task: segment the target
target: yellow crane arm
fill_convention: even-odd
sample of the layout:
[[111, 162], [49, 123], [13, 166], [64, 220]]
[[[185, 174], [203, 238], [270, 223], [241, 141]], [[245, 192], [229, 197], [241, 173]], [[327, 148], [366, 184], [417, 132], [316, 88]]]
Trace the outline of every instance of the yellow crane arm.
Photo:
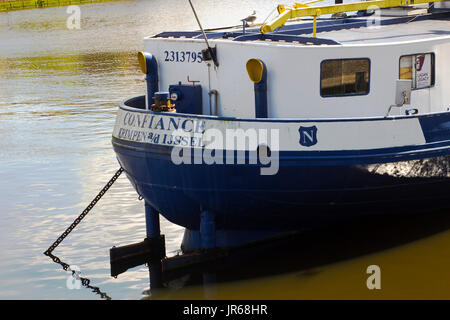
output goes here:
[[448, 1], [446, 0], [436, 0], [432, 1], [428, 0], [374, 0], [370, 1], [358, 2], [353, 3], [328, 5], [324, 6], [309, 7], [308, 4], [318, 1], [313, 1], [302, 4], [294, 4], [293, 8], [286, 8], [282, 5], [278, 6], [279, 16], [261, 26], [260, 30], [263, 34], [274, 31], [276, 29], [283, 26], [290, 19], [301, 17], [310, 16], [315, 18], [321, 15], [364, 10], [371, 9], [404, 6], [422, 4], [434, 2]]

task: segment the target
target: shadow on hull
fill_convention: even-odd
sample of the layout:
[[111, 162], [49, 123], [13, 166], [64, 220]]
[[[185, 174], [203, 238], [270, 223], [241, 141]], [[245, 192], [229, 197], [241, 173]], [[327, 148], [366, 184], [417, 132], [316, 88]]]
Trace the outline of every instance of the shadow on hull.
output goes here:
[[152, 146], [152, 152], [143, 152], [122, 144], [117, 140], [113, 140], [114, 148], [120, 163], [137, 192], [142, 196], [168, 220], [191, 230], [199, 230], [201, 207], [214, 211], [217, 229], [230, 230], [254, 230], [293, 231], [306, 227], [318, 226], [361, 215], [368, 215], [388, 213], [406, 213], [450, 207], [448, 192], [450, 188], [450, 156], [445, 156], [377, 164], [323, 165], [305, 165], [300, 161], [296, 163], [286, 163], [281, 159], [279, 172], [272, 176], [261, 176], [259, 172], [260, 166], [242, 165], [174, 165], [170, 159], [170, 147]]

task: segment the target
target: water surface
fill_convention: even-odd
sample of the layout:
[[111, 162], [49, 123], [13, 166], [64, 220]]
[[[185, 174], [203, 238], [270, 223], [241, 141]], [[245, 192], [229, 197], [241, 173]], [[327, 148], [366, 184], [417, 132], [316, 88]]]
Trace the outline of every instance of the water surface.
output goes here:
[[[111, 146], [111, 135], [116, 110], [120, 100], [144, 93], [144, 81], [137, 64], [136, 52], [142, 49], [142, 37], [166, 30], [197, 29], [196, 23], [187, 1], [132, 0], [81, 6], [81, 30], [68, 30], [66, 7], [18, 11], [0, 14], [0, 277], [0, 299], [97, 299], [101, 298], [87, 289], [69, 290], [66, 284], [69, 274], [42, 254], [45, 250], [87, 205], [119, 167]], [[306, 247], [284, 246], [287, 254], [275, 264], [275, 275], [262, 281], [255, 279], [221, 284], [206, 297], [227, 298], [323, 298], [429, 297], [448, 298], [449, 277], [445, 271], [449, 266], [449, 233], [430, 227], [430, 231], [421, 242], [416, 237], [400, 244], [390, 244], [387, 248], [357, 251], [351, 246], [362, 234], [354, 234], [354, 241], [346, 241], [341, 244], [355, 255], [342, 254], [330, 260], [324, 242], [311, 241], [312, 255], [305, 255]], [[147, 266], [136, 267], [115, 279], [109, 276], [109, 247], [141, 241], [145, 236], [143, 204], [123, 175], [86, 218], [54, 252], [64, 261], [79, 267], [83, 276], [113, 299], [139, 299], [148, 295], [149, 277]], [[214, 1], [205, 2], [195, 1], [199, 15], [205, 28], [239, 24], [239, 20], [257, 9], [260, 23], [276, 7], [273, 1]], [[369, 264], [378, 264], [386, 273], [386, 286], [379, 292], [370, 291], [365, 287], [366, 269]], [[183, 233], [181, 228], [162, 220], [162, 231], [166, 237], [167, 255], [173, 255], [178, 252]], [[176, 281], [171, 289], [152, 296], [156, 298], [205, 298], [205, 292], [201, 286], [178, 291]], [[289, 254], [300, 257], [290, 269], [278, 268], [291, 262]], [[395, 239], [397, 232], [386, 233], [382, 224], [379, 232]], [[378, 242], [376, 236], [367, 242]], [[233, 268], [228, 274], [239, 273]], [[306, 265], [304, 261], [317, 261]]]

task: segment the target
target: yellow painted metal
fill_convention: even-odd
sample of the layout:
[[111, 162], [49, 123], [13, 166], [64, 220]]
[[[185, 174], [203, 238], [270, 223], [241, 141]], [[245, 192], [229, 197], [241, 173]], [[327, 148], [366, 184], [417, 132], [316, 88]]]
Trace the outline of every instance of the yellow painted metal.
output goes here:
[[139, 53], [138, 51], [138, 59], [140, 68], [142, 72], [142, 73], [147, 74], [147, 72], [146, 59], [144, 54], [141, 50]]
[[294, 3], [293, 8], [304, 8], [309, 6], [310, 4], [320, 2], [325, 0], [314, 0], [312, 1], [311, 1], [303, 3]]
[[314, 16], [313, 19], [313, 35], [314, 39], [316, 37], [317, 25], [317, 16]]
[[263, 72], [264, 68], [263, 63], [259, 60], [254, 58], [247, 60], [246, 67], [250, 80], [255, 83], [259, 83], [262, 79]]
[[[371, 0], [373, 1], [368, 1], [343, 4], [338, 4], [312, 7], [306, 6], [288, 8], [283, 6], [283, 11], [279, 12], [279, 16], [264, 24], [260, 29], [263, 34], [274, 31], [276, 29], [283, 26], [290, 19], [308, 16], [317, 17], [321, 15], [364, 10], [370, 9], [394, 7], [422, 4], [436, 2], [448, 1], [446, 0], [436, 0], [432, 1], [428, 0]], [[300, 5], [308, 5], [306, 3]], [[279, 5], [277, 9], [281, 9]]]

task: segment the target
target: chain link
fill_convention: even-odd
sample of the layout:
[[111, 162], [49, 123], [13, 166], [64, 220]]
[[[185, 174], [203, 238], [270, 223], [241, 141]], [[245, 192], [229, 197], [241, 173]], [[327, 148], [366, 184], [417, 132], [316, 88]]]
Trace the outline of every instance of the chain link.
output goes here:
[[49, 256], [56, 248], [70, 233], [82, 220], [90, 211], [103, 196], [114, 183], [121, 174], [123, 172], [123, 168], [121, 167], [99, 193], [83, 211], [74, 221], [58, 238], [44, 253], [45, 255]]
[[80, 277], [78, 275], [76, 270], [72, 270], [68, 264], [62, 261], [56, 256], [51, 253], [49, 253], [45, 255], [47, 255], [56, 263], [60, 264], [63, 268], [66, 271], [70, 271], [72, 272], [72, 276], [81, 281], [81, 284], [85, 287], [90, 289], [95, 293], [99, 295], [102, 299], [111, 300], [111, 297], [110, 297], [105, 293], [101, 291], [99, 287], [91, 286], [90, 284], [90, 280], [86, 278]]
[[75, 276], [81, 281], [82, 285], [90, 289], [97, 294], [99, 294], [103, 299], [112, 300], [107, 294], [102, 292], [98, 287], [91, 286], [89, 279], [80, 277], [77, 275], [75, 270], [71, 270], [70, 265], [62, 261], [56, 256], [51, 253], [56, 249], [56, 248], [84, 218], [103, 196], [114, 183], [118, 178], [124, 170], [122, 166], [114, 175], [98, 194], [91, 202], [83, 211], [74, 221], [57, 239], [44, 253], [44, 254], [52, 259], [56, 263], [61, 265], [65, 271], [71, 271], [73, 276]]

